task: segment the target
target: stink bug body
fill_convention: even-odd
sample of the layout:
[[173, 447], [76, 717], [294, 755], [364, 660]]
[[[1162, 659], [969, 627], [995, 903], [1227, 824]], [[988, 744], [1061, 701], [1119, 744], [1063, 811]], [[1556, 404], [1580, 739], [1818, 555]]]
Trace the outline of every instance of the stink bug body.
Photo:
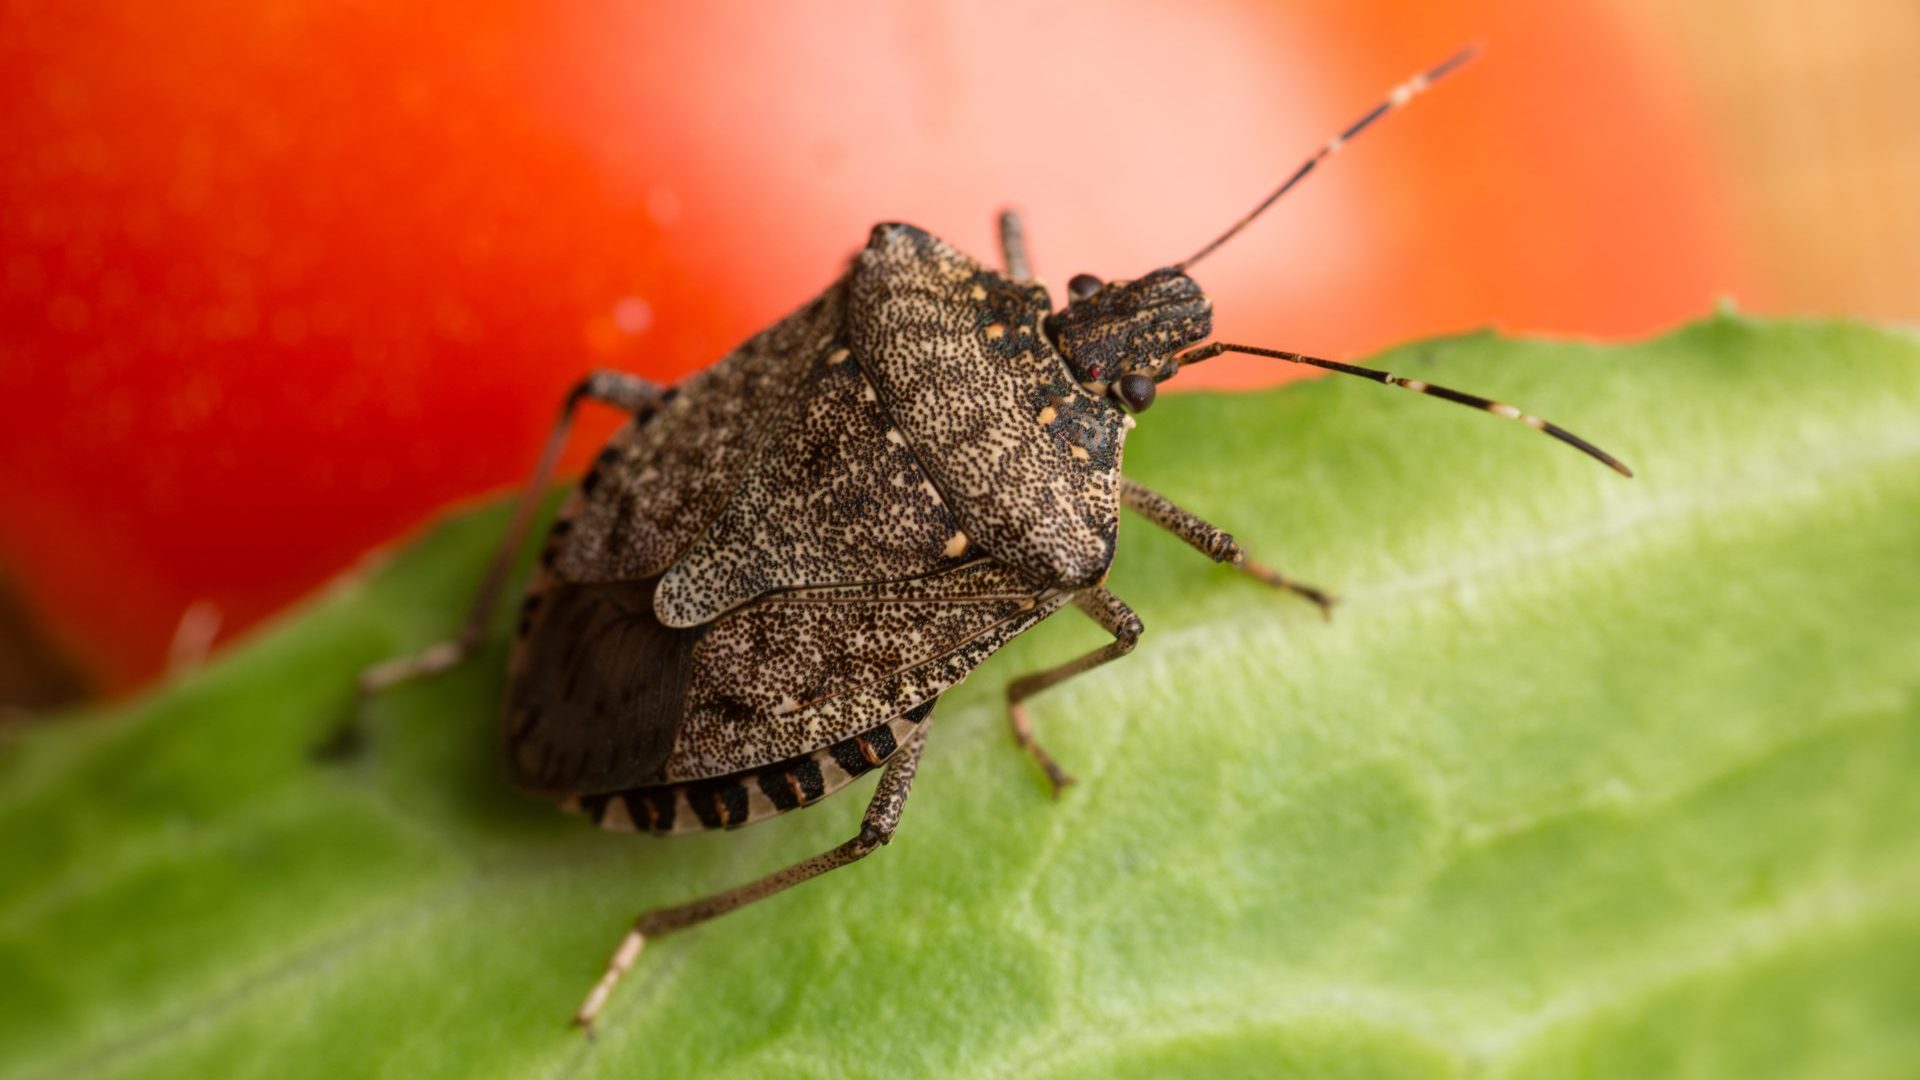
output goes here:
[[832, 850], [734, 890], [642, 915], [576, 1017], [589, 1025], [646, 939], [700, 922], [867, 855], [891, 838], [918, 764], [936, 699], [1010, 639], [1068, 604], [1091, 616], [1114, 640], [1081, 658], [1012, 681], [1007, 692], [1012, 731], [1058, 790], [1071, 781], [1034, 739], [1023, 703], [1036, 693], [1130, 652], [1144, 627], [1130, 607], [1105, 588], [1123, 504], [1213, 558], [1328, 608], [1328, 596], [1249, 559], [1230, 535], [1120, 475], [1123, 440], [1162, 382], [1186, 365], [1234, 350], [1355, 374], [1519, 419], [1623, 471], [1625, 466], [1568, 432], [1505, 405], [1389, 374], [1280, 351], [1211, 343], [1211, 303], [1186, 271], [1357, 133], [1466, 58], [1463, 54], [1406, 84], [1326, 147], [1241, 221], [1190, 259], [1134, 280], [1108, 283], [1078, 274], [1061, 310], [1029, 276], [1018, 218], [1002, 216], [1003, 271], [984, 266], [914, 226], [878, 225], [849, 271], [816, 299], [675, 390], [612, 371], [592, 374], [571, 395], [460, 638], [366, 672], [362, 693], [454, 664], [477, 645], [580, 401], [595, 399], [632, 414], [559, 513], [523, 602], [511, 656], [504, 736], [509, 772], [519, 785], [559, 797], [607, 828], [666, 834], [740, 826], [818, 801], [872, 769], [882, 774], [858, 835]]

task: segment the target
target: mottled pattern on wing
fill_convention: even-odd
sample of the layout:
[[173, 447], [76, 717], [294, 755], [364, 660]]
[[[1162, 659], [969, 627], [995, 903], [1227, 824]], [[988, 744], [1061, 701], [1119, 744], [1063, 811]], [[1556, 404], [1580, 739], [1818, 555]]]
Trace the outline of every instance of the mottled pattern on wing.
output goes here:
[[814, 589], [774, 595], [728, 614], [709, 626], [694, 652], [690, 708], [665, 769], [667, 780], [697, 779], [756, 768], [849, 738], [873, 727], [877, 719], [897, 716], [954, 685], [1001, 645], [1059, 607], [1065, 594], [1033, 587], [1013, 571], [983, 559], [924, 581]]
[[1117, 406], [1080, 388], [1040, 328], [1051, 304], [1042, 287], [1017, 283], [981, 266], [946, 244], [909, 225], [877, 226], [853, 273], [846, 324], [847, 340], [965, 532], [995, 558], [1042, 580], [1073, 588], [1100, 581], [1111, 561], [1118, 515], [1119, 462], [1127, 420]]
[[876, 391], [846, 348], [835, 348], [801, 378], [798, 396], [742, 473], [723, 511], [664, 576], [655, 604], [663, 622], [674, 627], [702, 624], [769, 591], [798, 587], [917, 578], [961, 565], [966, 545], [951, 514], [878, 401]]
[[662, 627], [652, 609], [655, 580], [582, 584], [553, 583], [540, 595], [539, 610], [524, 640], [524, 657], [509, 687], [505, 736], [509, 772], [516, 783], [533, 790], [594, 793], [659, 781], [686, 711], [696, 651], [705, 628], [682, 630]]
[[574, 537], [554, 569], [564, 580], [632, 580], [659, 575], [699, 536], [724, 505], [745, 466], [785, 412], [807, 367], [827, 352], [840, 333], [847, 288], [843, 278], [812, 303], [753, 338], [707, 370], [689, 378], [672, 401], [642, 426], [625, 429], [614, 439], [595, 473], [598, 480], [581, 510]]

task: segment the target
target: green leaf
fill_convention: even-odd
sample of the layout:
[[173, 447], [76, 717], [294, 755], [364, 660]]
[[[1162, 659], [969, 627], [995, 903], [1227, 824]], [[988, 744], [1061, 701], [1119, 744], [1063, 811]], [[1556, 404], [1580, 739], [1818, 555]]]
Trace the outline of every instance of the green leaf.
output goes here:
[[566, 1021], [634, 913], [741, 882], [852, 836], [866, 788], [748, 831], [662, 841], [600, 832], [506, 788], [493, 747], [503, 651], [377, 702], [371, 750], [353, 765], [322, 765], [307, 750], [346, 705], [357, 668], [449, 633], [504, 518], [498, 508], [455, 518], [186, 679], [132, 706], [20, 730], [0, 765], [0, 1068], [27, 1075], [190, 1076], [1383, 1076], [1910, 1075], [1920, 1051], [1920, 447], [1920, 341], [1894, 332], [1826, 323], [1757, 323], [1725, 314], [1658, 341], [1622, 348], [1473, 336], [1410, 346], [1380, 360], [1390, 369], [1505, 398], [1576, 428], [1637, 467], [1629, 482], [1518, 425], [1340, 377], [1245, 397], [1174, 396], [1141, 419], [1128, 472], [1232, 529], [1268, 561], [1343, 595], [1335, 620], [1208, 562], [1130, 518], [1112, 584], [1149, 627], [1134, 655], [1037, 700], [1042, 737], [1082, 782], [1057, 803], [1006, 734], [999, 695], [1010, 677], [1098, 643], [1099, 634], [1069, 614], [1022, 638], [942, 703], [900, 836], [879, 856], [691, 932], [651, 943], [589, 1043]]

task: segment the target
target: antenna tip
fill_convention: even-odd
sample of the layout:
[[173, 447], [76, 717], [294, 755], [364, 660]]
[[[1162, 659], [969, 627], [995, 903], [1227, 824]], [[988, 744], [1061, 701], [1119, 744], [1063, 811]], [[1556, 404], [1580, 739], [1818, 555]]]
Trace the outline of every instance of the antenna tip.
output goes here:
[[1471, 41], [1426, 73], [1425, 79], [1430, 82], [1439, 79], [1478, 57], [1484, 47], [1480, 41]]

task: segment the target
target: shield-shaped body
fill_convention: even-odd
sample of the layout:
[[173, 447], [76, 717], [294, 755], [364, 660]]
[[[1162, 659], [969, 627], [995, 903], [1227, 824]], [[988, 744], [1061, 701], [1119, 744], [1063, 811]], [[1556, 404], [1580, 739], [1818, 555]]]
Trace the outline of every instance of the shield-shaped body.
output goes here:
[[811, 304], [755, 337], [617, 434], [561, 513], [527, 597], [511, 664], [504, 738], [512, 777], [526, 787], [572, 797], [603, 826], [667, 833], [741, 825], [816, 801], [885, 761], [929, 713], [936, 698], [1002, 645], [1105, 576], [1117, 537], [1121, 443], [1132, 422], [1112, 401], [1084, 390], [1042, 330], [1051, 305], [1044, 287], [1009, 279], [911, 226], [880, 225], [848, 273]]

